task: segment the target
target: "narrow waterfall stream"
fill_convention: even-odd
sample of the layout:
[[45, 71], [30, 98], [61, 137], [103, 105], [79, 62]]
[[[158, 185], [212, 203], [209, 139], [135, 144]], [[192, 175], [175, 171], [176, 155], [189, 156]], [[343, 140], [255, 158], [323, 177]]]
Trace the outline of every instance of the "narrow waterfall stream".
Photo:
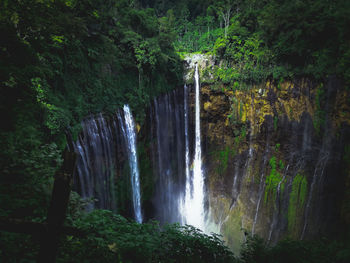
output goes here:
[[132, 194], [134, 212], [135, 218], [138, 223], [142, 223], [141, 200], [140, 187], [139, 170], [137, 157], [136, 146], [136, 139], [135, 126], [133, 118], [128, 105], [124, 105], [123, 109], [124, 111], [124, 122], [121, 122], [122, 124], [123, 135], [126, 143], [127, 143], [127, 150], [131, 176]]
[[190, 172], [190, 162], [189, 141], [189, 125], [188, 120], [189, 116], [188, 101], [188, 88], [186, 84], [184, 87], [184, 113], [185, 135], [185, 164], [186, 178], [185, 195], [181, 202], [180, 207], [181, 205], [181, 213], [182, 217], [181, 219], [181, 223], [184, 224], [186, 223], [186, 204], [188, 204], [192, 198], [193, 188], [192, 180]]
[[204, 180], [202, 166], [201, 142], [200, 119], [200, 90], [199, 79], [198, 66], [196, 63], [195, 72], [195, 151], [193, 163], [193, 171], [192, 178], [190, 177], [190, 173], [186, 174], [186, 188], [184, 210], [183, 212], [184, 214], [186, 224], [192, 225], [204, 231], [205, 229], [204, 193]]

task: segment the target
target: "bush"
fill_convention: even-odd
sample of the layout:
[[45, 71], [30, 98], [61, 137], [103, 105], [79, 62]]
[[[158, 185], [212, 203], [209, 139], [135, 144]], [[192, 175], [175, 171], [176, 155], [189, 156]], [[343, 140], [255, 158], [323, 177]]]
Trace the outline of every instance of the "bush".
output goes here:
[[79, 238], [71, 236], [65, 236], [58, 262], [234, 262], [234, 258], [232, 252], [224, 245], [222, 240], [215, 234], [211, 236], [206, 235], [199, 230], [191, 226], [181, 226], [177, 224], [173, 224], [162, 227], [156, 222], [141, 224], [128, 220], [119, 215], [116, 215], [109, 211], [103, 210], [95, 210], [84, 217], [80, 218], [74, 222], [75, 226], [87, 233], [86, 238]]

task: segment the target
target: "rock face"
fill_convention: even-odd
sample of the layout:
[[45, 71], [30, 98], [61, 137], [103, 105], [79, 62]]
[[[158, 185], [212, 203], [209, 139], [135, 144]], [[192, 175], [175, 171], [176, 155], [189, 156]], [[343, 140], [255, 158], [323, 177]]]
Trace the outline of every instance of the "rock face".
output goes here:
[[227, 87], [202, 86], [202, 124], [206, 171], [210, 209], [214, 219], [229, 246], [237, 250], [246, 233], [259, 234], [272, 244], [283, 238], [308, 239], [321, 236], [332, 236], [339, 232], [349, 211], [345, 204], [348, 198], [344, 199], [345, 183], [349, 181], [349, 162], [350, 120], [349, 96], [337, 79], [331, 77], [323, 86], [304, 79], [276, 84], [268, 82], [258, 86], [247, 87], [243, 90], [233, 90]]
[[[214, 63], [211, 57], [196, 55], [187, 60], [187, 75], [188, 89], [179, 88], [153, 100], [146, 111], [146, 119], [137, 129], [137, 150], [140, 172], [142, 211], [145, 220], [156, 219], [162, 222], [184, 222], [181, 214], [186, 190], [187, 170], [193, 171], [193, 164], [187, 162], [185, 156], [192, 160], [194, 155], [195, 115], [195, 91], [192, 84], [193, 72], [192, 67], [197, 63], [205, 83], [201, 86], [200, 107], [202, 161], [205, 181], [207, 221], [222, 234], [227, 243], [236, 252], [247, 234], [259, 234], [272, 244], [284, 238], [307, 239], [323, 236], [333, 237], [347, 231], [346, 227], [350, 224], [350, 104], [349, 93], [335, 77], [331, 77], [322, 84], [303, 79], [277, 83], [267, 82], [260, 85], [240, 87], [219, 86], [210, 79], [210, 68]], [[76, 186], [83, 197], [97, 199], [92, 207], [110, 209], [129, 217], [134, 217], [131, 204], [130, 170], [121, 129], [122, 112], [117, 112], [115, 116], [98, 115], [87, 119], [83, 122], [83, 132], [75, 144], [76, 150], [80, 155], [79, 171]]]
[[185, 55], [184, 59], [185, 67], [184, 81], [189, 84], [193, 84], [194, 80], [193, 76], [194, 74], [195, 64], [198, 64], [198, 67], [202, 69], [199, 73], [200, 77], [202, 83], [206, 82], [210, 83], [213, 82], [214, 78], [212, 72], [215, 62], [214, 57], [210, 55], [191, 53]]

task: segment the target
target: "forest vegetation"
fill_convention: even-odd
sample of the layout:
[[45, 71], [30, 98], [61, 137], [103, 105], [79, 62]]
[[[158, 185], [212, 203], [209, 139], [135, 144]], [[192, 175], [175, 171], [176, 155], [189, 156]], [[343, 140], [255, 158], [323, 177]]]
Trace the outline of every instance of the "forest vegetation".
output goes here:
[[[63, 162], [62, 155], [70, 137], [75, 138], [81, 129], [81, 121], [88, 116], [101, 112], [112, 113], [125, 104], [129, 104], [140, 124], [144, 121], [146, 105], [156, 96], [183, 85], [183, 56], [188, 53], [201, 53], [215, 56], [214, 80], [233, 89], [243, 89], [249, 84], [270, 80], [277, 83], [287, 79], [306, 77], [321, 82], [330, 76], [338, 76], [348, 89], [350, 82], [350, 0], [218, 0], [0, 0], [0, 114], [2, 122], [0, 133], [0, 220], [13, 219], [41, 223], [45, 222], [49, 206], [55, 173]], [[190, 226], [170, 225], [162, 227], [156, 222], [149, 222], [141, 225], [105, 210], [96, 210], [89, 213], [84, 210], [85, 201], [72, 191], [65, 223], [82, 231], [85, 236], [62, 235], [57, 262], [285, 262], [350, 262], [350, 239], [306, 241], [285, 240], [272, 247], [259, 237], [248, 234], [240, 255], [234, 255], [217, 235], [209, 236]], [[33, 235], [0, 231], [0, 262], [35, 262], [40, 244], [40, 237]]]

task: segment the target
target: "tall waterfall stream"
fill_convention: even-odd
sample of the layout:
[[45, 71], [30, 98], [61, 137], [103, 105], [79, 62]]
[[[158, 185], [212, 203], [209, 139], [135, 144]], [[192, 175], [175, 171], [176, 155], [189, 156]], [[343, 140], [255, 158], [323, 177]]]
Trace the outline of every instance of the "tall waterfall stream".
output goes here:
[[[124, 123], [121, 119], [122, 128], [124, 138], [127, 143], [127, 150], [130, 169], [131, 176], [132, 194], [133, 204], [135, 219], [138, 223], [142, 223], [141, 202], [140, 184], [139, 173], [138, 161], [136, 149], [136, 134], [134, 121], [128, 105], [124, 105]], [[117, 117], [121, 118], [120, 115]]]
[[[198, 65], [196, 65], [195, 72], [195, 151], [193, 163], [193, 167], [192, 178], [191, 173], [187, 172], [189, 170], [186, 166], [186, 186], [185, 198], [183, 206], [183, 212], [184, 222], [205, 231], [205, 225], [204, 196], [204, 179], [202, 167], [201, 139], [200, 124], [200, 89], [199, 80]], [[186, 147], [186, 165], [190, 164], [189, 163], [187, 158], [188, 154], [188, 147]], [[187, 117], [187, 101], [185, 101], [185, 117]], [[186, 142], [188, 142], [188, 138], [186, 135]], [[184, 132], [187, 134], [187, 131]]]

